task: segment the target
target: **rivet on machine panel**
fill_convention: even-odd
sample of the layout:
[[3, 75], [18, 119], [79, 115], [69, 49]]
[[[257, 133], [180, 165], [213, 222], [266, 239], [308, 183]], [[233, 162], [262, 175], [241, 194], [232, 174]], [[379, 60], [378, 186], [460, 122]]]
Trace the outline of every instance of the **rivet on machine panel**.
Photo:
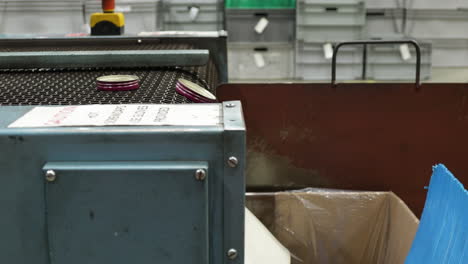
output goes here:
[[232, 248], [233, 249], [229, 249], [227, 253], [228, 258], [232, 260], [236, 259], [238, 255], [238, 254], [237, 250]]
[[55, 171], [51, 170], [47, 170], [45, 174], [45, 177], [48, 182], [54, 182], [56, 179], [56, 175]]
[[236, 106], [234, 103], [229, 103], [227, 104], [226, 105], [227, 108], [232, 108]]
[[204, 169], [198, 169], [195, 174], [195, 178], [199, 181], [204, 181], [206, 177], [206, 173]]
[[237, 167], [238, 163], [238, 159], [235, 157], [233, 156], [228, 159], [228, 163], [229, 167], [233, 168]]

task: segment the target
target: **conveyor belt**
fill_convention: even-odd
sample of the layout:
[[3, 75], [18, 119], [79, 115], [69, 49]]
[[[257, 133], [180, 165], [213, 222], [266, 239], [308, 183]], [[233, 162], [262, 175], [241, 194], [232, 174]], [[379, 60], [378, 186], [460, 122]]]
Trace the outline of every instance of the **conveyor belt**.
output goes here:
[[[46, 69], [0, 70], [0, 105], [59, 105], [102, 104], [147, 103], [162, 103], [166, 104], [189, 103], [187, 99], [175, 92], [176, 81], [180, 78], [184, 78], [199, 84], [213, 93], [218, 82], [217, 69], [211, 60], [206, 66], [200, 67], [170, 68], [108, 69], [97, 68], [75, 69]], [[112, 46], [104, 48], [100, 46], [68, 47], [51, 47], [46, 49], [42, 47], [12, 48], [0, 48], [0, 51], [50, 51], [97, 50], [126, 50], [185, 49], [193, 49], [190, 45], [173, 44], [153, 44], [151, 45], [132, 45]], [[97, 90], [95, 82], [97, 77], [112, 74], [133, 74], [140, 77], [140, 89], [133, 91], [123, 91], [113, 92]]]

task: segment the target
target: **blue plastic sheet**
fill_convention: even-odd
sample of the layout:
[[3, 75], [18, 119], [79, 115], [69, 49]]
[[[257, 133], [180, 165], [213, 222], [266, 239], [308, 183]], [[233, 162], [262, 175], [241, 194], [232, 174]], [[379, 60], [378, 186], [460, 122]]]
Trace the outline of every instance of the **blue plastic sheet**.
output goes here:
[[468, 192], [463, 186], [444, 165], [438, 165], [433, 168], [433, 174], [430, 182], [428, 194], [424, 210], [418, 230], [405, 264], [468, 264]]

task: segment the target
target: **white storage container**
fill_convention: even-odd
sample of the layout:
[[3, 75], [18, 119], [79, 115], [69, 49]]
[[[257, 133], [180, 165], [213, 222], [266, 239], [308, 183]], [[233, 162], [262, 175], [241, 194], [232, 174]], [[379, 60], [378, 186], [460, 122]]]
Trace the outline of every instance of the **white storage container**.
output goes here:
[[369, 8], [401, 8], [402, 6], [401, 0], [366, 0], [366, 7]]
[[294, 76], [294, 45], [283, 43], [265, 43], [228, 43], [228, 62], [229, 76], [230, 80], [277, 80], [292, 79]]
[[397, 9], [384, 9], [378, 10], [368, 10], [367, 24], [366, 29], [369, 36], [376, 36], [384, 34], [401, 33], [419, 39], [437, 39], [454, 38], [452, 39], [468, 38], [468, 30], [466, 30], [468, 19], [468, 9], [458, 10], [406, 10], [406, 25], [404, 29], [404, 14], [403, 10]]
[[406, 2], [406, 8], [415, 9], [450, 9], [454, 10], [464, 6], [468, 6], [467, 0], [366, 0], [366, 6], [369, 8], [401, 8], [405, 7]]
[[[330, 43], [320, 42], [310, 43], [299, 41], [296, 44], [296, 64], [295, 75], [297, 79], [304, 80], [321, 80], [326, 81], [331, 79], [332, 59], [326, 57], [326, 54], [324, 45], [330, 45]], [[341, 48], [340, 48], [337, 60], [337, 80], [353, 80], [360, 79], [362, 75], [362, 46], [346, 46]]]
[[[228, 32], [228, 40], [231, 42], [294, 42], [295, 38], [295, 10], [291, 9], [267, 9], [263, 10], [257, 9], [226, 9], [226, 28]], [[261, 33], [257, 32], [255, 28], [262, 19], [266, 19], [268, 23]]]
[[[368, 58], [367, 77], [376, 80], [412, 80], [415, 78], [416, 62], [416, 53], [414, 47], [410, 45], [408, 45], [411, 54], [411, 58], [407, 60], [403, 60], [400, 50], [400, 45], [388, 45], [383, 46], [379, 45], [368, 45]], [[432, 47], [430, 43], [419, 43], [421, 48], [421, 80], [429, 79], [431, 77], [432, 59]]]
[[404, 26], [402, 18], [403, 16], [403, 11], [399, 9], [369, 9], [367, 12], [367, 16], [365, 30], [368, 38], [379, 37], [383, 35], [397, 35], [395, 34], [403, 35], [403, 28]]
[[297, 39], [307, 42], [330, 41], [334, 42], [339, 41], [361, 39], [363, 36], [363, 29], [365, 24], [366, 14], [364, 2], [351, 0], [330, 1], [318, 0], [299, 0], [297, 5], [296, 14], [296, 29]]
[[364, 2], [356, 1], [345, 2], [337, 1], [313, 1], [303, 0], [298, 2], [297, 11], [297, 21], [298, 25], [321, 25], [325, 26], [342, 25], [364, 25], [365, 21], [365, 7]]
[[[309, 43], [301, 41], [297, 41], [296, 46], [296, 62], [301, 63], [327, 63], [331, 62], [331, 58], [326, 57], [325, 45], [330, 45], [334, 48], [334, 43]], [[337, 63], [360, 63], [362, 60], [362, 48], [357, 46], [346, 46], [339, 49], [339, 55], [337, 58]]]
[[[406, 8], [413, 9], [440, 9], [438, 10], [448, 9], [455, 10], [462, 7], [467, 7], [468, 5], [467, 1], [465, 0], [405, 0], [398, 0], [403, 3], [406, 2]], [[379, 0], [375, 0], [373, 1], [377, 1]]]
[[354, 40], [363, 39], [363, 26], [329, 26], [325, 27], [315, 26], [299, 26], [296, 32], [298, 40], [302, 40], [306, 42], [328, 41], [332, 42], [336, 42]]
[[[327, 63], [313, 64], [306, 64], [298, 63], [296, 67], [296, 75], [297, 79], [303, 80], [318, 81], [331, 81], [331, 62]], [[361, 78], [362, 68], [361, 64], [355, 64], [341, 63], [337, 65], [337, 80], [347, 81], [352, 80], [358, 80]]]
[[179, 0], [175, 1], [171, 0], [164, 0], [162, 3], [162, 30], [191, 31], [215, 31], [223, 29], [223, 7], [221, 2], [216, 0]]
[[468, 67], [468, 39], [439, 39], [437, 40], [433, 40], [433, 56], [433, 67]]
[[468, 38], [468, 32], [467, 28], [468, 22], [468, 9], [463, 10], [449, 10], [445, 11], [441, 10], [413, 10], [408, 12], [407, 34], [417, 38]]

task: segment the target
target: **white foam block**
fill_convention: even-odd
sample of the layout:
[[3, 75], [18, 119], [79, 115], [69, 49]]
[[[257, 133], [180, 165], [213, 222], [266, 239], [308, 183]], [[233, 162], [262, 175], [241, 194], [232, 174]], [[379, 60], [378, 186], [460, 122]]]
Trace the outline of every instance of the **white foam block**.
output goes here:
[[246, 208], [245, 211], [245, 264], [290, 264], [291, 258], [290, 252], [280, 243], [258, 219]]
[[403, 44], [401, 45], [400, 46], [400, 53], [402, 60], [406, 61], [412, 58], [411, 54], [408, 44]]
[[262, 68], [266, 66], [266, 64], [263, 54], [261, 53], [256, 52], [255, 54], [254, 52], [254, 58], [255, 64], [258, 68]]
[[189, 12], [189, 16], [191, 20], [191, 21], [195, 21], [197, 18], [199, 14], [200, 9], [201, 8], [197, 7], [194, 6], [190, 8]]
[[332, 59], [333, 55], [334, 52], [333, 47], [331, 43], [327, 43], [323, 45], [324, 58], [325, 57], [327, 59]]
[[262, 34], [268, 25], [269, 23], [268, 19], [264, 17], [263, 17], [261, 18], [260, 18], [254, 29], [258, 34]]

